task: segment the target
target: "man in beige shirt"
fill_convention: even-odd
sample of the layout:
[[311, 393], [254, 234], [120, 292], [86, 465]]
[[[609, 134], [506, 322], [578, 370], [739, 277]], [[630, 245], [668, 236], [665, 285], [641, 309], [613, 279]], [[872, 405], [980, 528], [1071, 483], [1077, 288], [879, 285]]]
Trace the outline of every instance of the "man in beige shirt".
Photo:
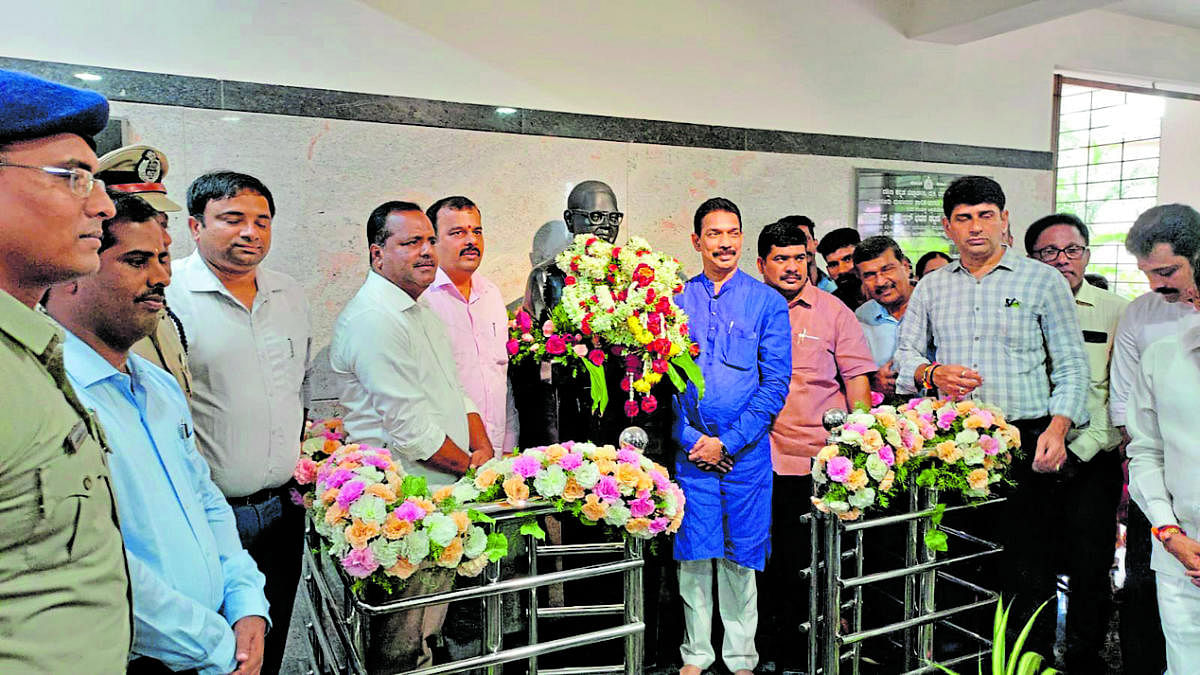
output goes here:
[[1069, 597], [1066, 630], [1066, 663], [1072, 672], [1105, 672], [1101, 656], [1112, 602], [1108, 572], [1113, 560], [1117, 508], [1123, 479], [1119, 448], [1121, 436], [1110, 423], [1108, 412], [1108, 374], [1114, 336], [1127, 300], [1088, 283], [1082, 278], [1090, 257], [1088, 227], [1070, 214], [1055, 214], [1034, 222], [1026, 232], [1025, 245], [1029, 256], [1057, 268], [1067, 280], [1073, 293], [1089, 365], [1089, 384], [1087, 401], [1090, 423], [1085, 429], [1072, 429], [1067, 436], [1068, 458], [1062, 471], [1061, 547], [1058, 551], [1060, 570], [1069, 577]]
[[92, 174], [96, 161], [91, 137], [106, 127], [109, 105], [102, 96], [41, 80], [25, 74], [0, 70], [0, 673], [120, 673], [126, 670], [132, 635], [130, 585], [103, 436], [97, 423], [76, 397], [63, 368], [62, 329], [34, 307], [50, 286], [93, 274], [98, 270], [102, 220], [113, 216], [114, 206]]

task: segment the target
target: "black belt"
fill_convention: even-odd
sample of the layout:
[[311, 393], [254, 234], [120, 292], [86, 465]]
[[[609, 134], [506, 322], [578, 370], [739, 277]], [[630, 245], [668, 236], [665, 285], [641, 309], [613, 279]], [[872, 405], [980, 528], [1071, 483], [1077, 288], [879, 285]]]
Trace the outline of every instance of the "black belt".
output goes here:
[[228, 497], [226, 498], [231, 507], [242, 507], [257, 506], [277, 497], [282, 498], [287, 495], [289, 488], [293, 487], [294, 482], [290, 479], [288, 482], [280, 486], [272, 488], [266, 488], [247, 496], [239, 497]]

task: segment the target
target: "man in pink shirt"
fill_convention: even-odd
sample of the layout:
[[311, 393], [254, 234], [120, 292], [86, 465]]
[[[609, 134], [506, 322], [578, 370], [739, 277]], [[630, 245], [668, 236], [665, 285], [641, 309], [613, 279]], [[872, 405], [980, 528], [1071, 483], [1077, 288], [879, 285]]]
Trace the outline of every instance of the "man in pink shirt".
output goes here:
[[767, 588], [774, 591], [761, 594], [767, 606], [759, 610], [770, 633], [761, 636], [766, 658], [776, 661], [776, 672], [799, 669], [804, 655], [799, 625], [806, 613], [806, 603], [797, 602], [798, 570], [808, 564], [808, 534], [797, 526], [798, 517], [809, 510], [812, 491], [810, 472], [811, 460], [825, 443], [827, 433], [820, 422], [825, 411], [834, 408], [849, 410], [859, 404], [870, 406], [869, 374], [877, 369], [862, 329], [853, 312], [833, 295], [817, 288], [808, 278], [808, 237], [801, 227], [791, 223], [779, 222], [764, 227], [758, 239], [758, 267], [765, 283], [780, 292], [788, 302], [792, 337], [792, 374], [787, 399], [770, 430], [774, 482], [772, 500], [772, 552], [765, 571]]
[[469, 199], [462, 196], [451, 196], [436, 201], [425, 211], [437, 235], [436, 247], [439, 265], [434, 282], [422, 295], [422, 299], [445, 324], [457, 365], [458, 376], [465, 391], [478, 408], [493, 447], [509, 453], [516, 445], [517, 419], [507, 375], [508, 358], [506, 348], [508, 319], [504, 302], [498, 287], [477, 271], [483, 258], [484, 240], [480, 209]]

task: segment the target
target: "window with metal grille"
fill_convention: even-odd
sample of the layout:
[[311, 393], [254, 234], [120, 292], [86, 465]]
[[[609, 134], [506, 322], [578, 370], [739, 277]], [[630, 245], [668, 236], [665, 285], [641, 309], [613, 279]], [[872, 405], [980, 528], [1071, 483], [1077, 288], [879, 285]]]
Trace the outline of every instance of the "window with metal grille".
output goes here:
[[1133, 299], [1148, 289], [1148, 283], [1137, 267], [1135, 258], [1124, 247], [1126, 233], [1139, 214], [1157, 203], [1160, 135], [1164, 104], [1163, 96], [1132, 91], [1128, 88], [1056, 77], [1056, 211], [1074, 214], [1086, 223], [1090, 229], [1091, 257], [1087, 272], [1103, 275], [1114, 292]]

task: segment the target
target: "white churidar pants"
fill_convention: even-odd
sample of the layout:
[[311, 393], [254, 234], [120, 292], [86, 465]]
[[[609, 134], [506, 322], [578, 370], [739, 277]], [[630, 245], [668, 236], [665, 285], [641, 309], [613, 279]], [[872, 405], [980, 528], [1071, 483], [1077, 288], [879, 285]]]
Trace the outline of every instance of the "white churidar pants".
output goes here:
[[758, 622], [755, 571], [724, 559], [706, 559], [695, 561], [679, 561], [679, 586], [684, 609], [685, 635], [681, 651], [683, 662], [706, 669], [714, 663], [715, 656], [711, 642], [713, 607], [712, 587], [714, 565], [716, 569], [719, 609], [724, 631], [722, 657], [726, 667], [733, 671], [742, 669], [753, 670], [759, 661], [754, 641]]
[[1160, 573], [1156, 575], [1156, 581], [1159, 610], [1166, 644], [1168, 675], [1200, 675], [1200, 590], [1186, 577]]

